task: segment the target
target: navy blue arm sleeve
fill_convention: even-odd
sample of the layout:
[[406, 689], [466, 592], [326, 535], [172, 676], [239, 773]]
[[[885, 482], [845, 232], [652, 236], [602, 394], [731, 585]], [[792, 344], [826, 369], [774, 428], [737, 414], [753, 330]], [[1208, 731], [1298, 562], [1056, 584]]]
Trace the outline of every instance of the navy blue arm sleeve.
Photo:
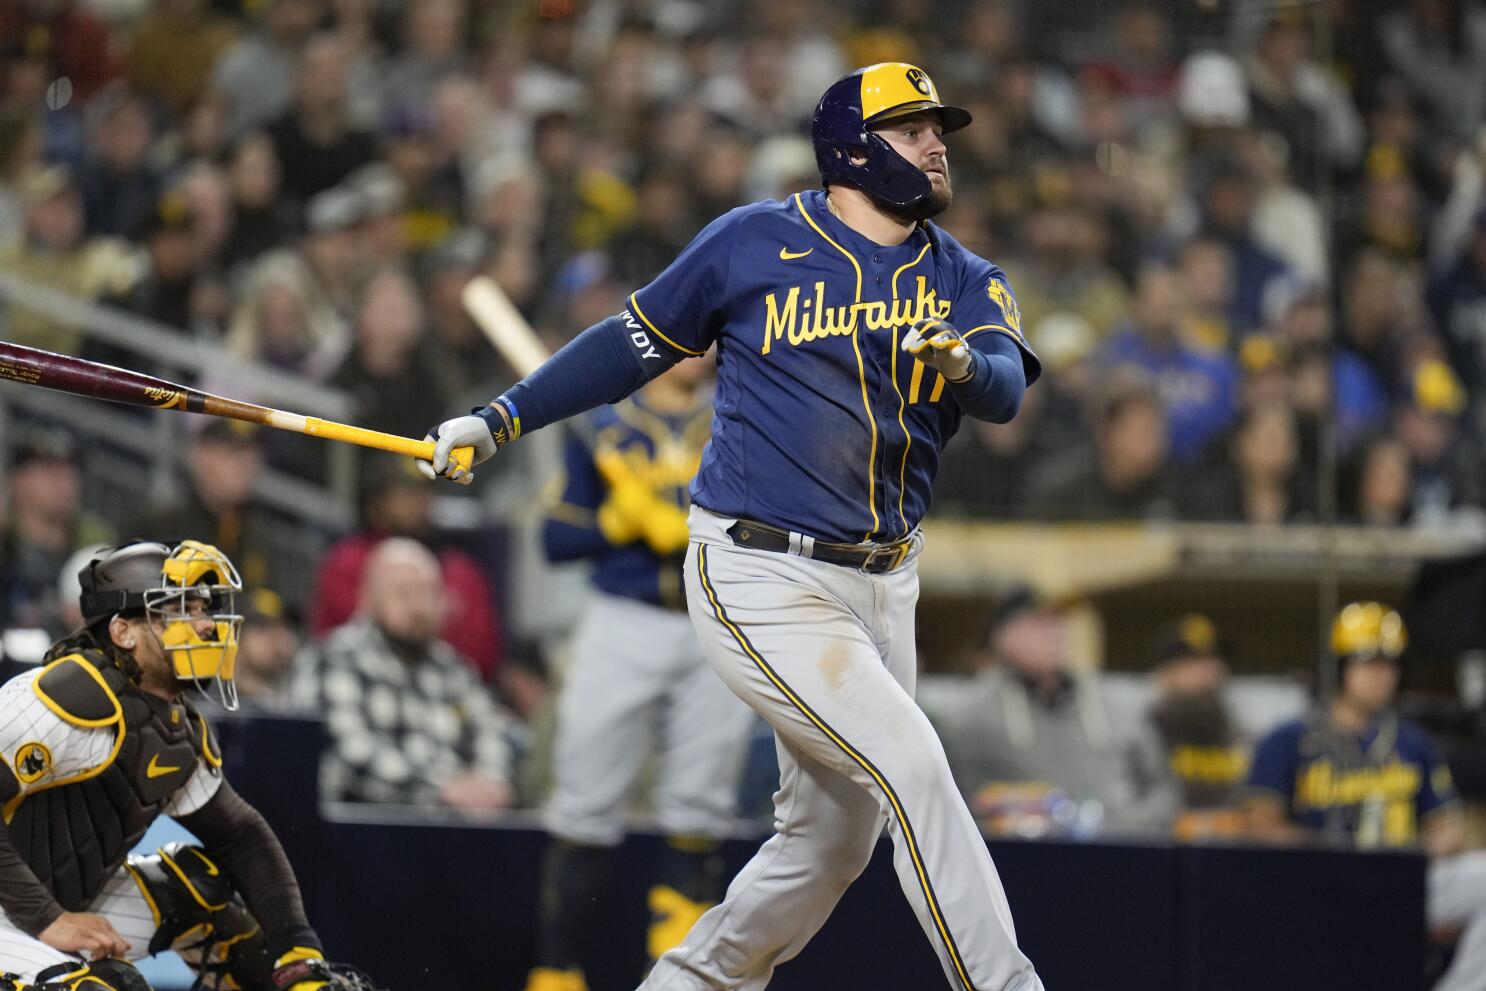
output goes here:
[[1019, 409], [1027, 385], [1022, 353], [1015, 341], [1005, 334], [993, 333], [984, 341], [977, 341], [977, 347], [972, 350], [973, 373], [968, 380], [959, 384], [948, 383], [948, 391], [966, 415], [990, 422], [1005, 423], [1012, 419]]
[[526, 433], [608, 403], [618, 402], [675, 364], [679, 357], [670, 350], [651, 345], [644, 335], [634, 338], [623, 314], [617, 314], [585, 330], [501, 397], [520, 420], [520, 433]]

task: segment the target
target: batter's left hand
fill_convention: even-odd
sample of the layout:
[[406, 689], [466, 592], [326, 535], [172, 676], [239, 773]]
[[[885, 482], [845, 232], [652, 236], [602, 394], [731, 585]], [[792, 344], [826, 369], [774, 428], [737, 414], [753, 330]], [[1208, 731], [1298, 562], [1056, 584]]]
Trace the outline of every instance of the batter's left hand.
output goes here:
[[963, 336], [951, 324], [936, 318], [924, 318], [915, 322], [904, 336], [901, 345], [902, 350], [918, 358], [941, 374], [952, 383], [962, 382], [970, 377], [973, 366], [972, 354]]
[[[493, 457], [499, 446], [486, 420], [473, 414], [446, 420], [431, 431], [424, 439], [436, 443], [435, 453], [432, 462], [419, 459], [415, 462], [420, 472], [427, 478], [445, 477], [460, 484], [470, 484], [473, 479], [472, 467]], [[474, 450], [471, 470], [461, 466], [450, 456], [454, 449], [469, 446]]]

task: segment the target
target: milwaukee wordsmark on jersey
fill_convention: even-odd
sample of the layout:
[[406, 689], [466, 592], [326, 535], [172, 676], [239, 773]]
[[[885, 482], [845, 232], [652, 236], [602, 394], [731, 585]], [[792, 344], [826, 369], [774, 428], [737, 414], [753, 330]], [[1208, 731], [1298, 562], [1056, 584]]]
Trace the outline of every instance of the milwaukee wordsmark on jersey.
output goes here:
[[717, 342], [719, 366], [713, 435], [691, 492], [695, 503], [722, 515], [750, 518], [836, 542], [891, 539], [912, 532], [926, 511], [941, 450], [959, 426], [961, 414], [939, 374], [899, 349], [904, 332], [919, 318], [938, 318], [954, 324], [973, 346], [999, 333], [1021, 346], [1029, 380], [1035, 378], [1038, 364], [1022, 340], [1017, 307], [1003, 273], [930, 223], [921, 224], [904, 244], [888, 247], [866, 240], [830, 213], [823, 190], [739, 208], [711, 223], [654, 282], [630, 296], [627, 317], [639, 337], [681, 355], [698, 355]]

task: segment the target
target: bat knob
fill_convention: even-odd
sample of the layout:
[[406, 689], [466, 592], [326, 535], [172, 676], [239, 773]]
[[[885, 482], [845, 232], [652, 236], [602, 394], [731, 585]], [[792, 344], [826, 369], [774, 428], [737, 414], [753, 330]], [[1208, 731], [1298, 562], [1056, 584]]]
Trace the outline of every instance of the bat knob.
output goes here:
[[451, 450], [449, 459], [451, 466], [457, 466], [467, 472], [473, 467], [474, 451], [474, 447], [461, 447]]

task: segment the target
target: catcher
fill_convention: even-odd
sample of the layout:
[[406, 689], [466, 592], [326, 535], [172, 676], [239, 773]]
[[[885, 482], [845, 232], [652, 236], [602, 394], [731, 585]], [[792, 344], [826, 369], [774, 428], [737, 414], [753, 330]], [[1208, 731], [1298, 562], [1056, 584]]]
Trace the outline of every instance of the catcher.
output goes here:
[[[359, 971], [325, 962], [318, 938], [306, 920], [295, 876], [270, 826], [224, 780], [216, 742], [204, 719], [183, 696], [187, 684], [215, 695], [228, 710], [237, 707], [233, 676], [241, 618], [234, 605], [243, 584], [231, 562], [215, 547], [188, 540], [175, 547], [142, 541], [100, 551], [79, 573], [84, 627], [51, 647], [44, 666], [0, 686], [0, 871], [0, 991], [150, 991], [130, 960], [173, 948], [198, 972], [198, 988], [236, 988], [252, 991], [371, 991]], [[162, 812], [200, 838], [202, 846], [172, 844], [147, 857], [126, 856]]]

